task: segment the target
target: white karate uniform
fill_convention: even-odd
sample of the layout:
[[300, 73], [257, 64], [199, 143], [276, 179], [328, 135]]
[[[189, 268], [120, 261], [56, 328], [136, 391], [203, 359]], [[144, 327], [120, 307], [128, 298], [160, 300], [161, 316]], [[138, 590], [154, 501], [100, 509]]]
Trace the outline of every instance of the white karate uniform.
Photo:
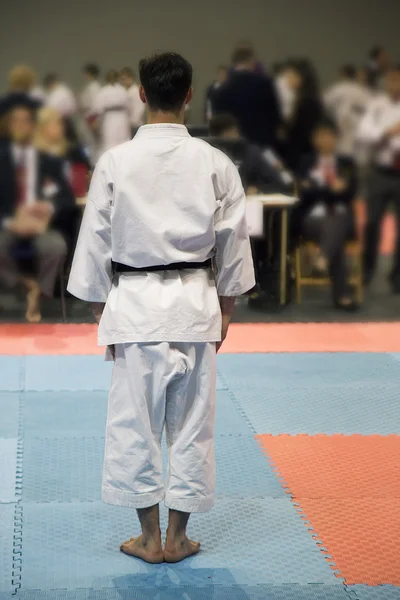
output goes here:
[[[167, 507], [187, 512], [206, 511], [213, 506], [215, 469], [213, 446], [215, 399], [216, 342], [221, 339], [221, 315], [218, 296], [238, 296], [256, 285], [245, 215], [245, 194], [236, 168], [226, 156], [203, 141], [191, 137], [183, 125], [147, 125], [140, 128], [134, 139], [103, 154], [94, 172], [71, 272], [68, 288], [72, 294], [86, 301], [106, 302], [99, 328], [99, 344], [116, 344], [116, 358], [110, 395], [102, 498], [109, 503], [140, 508], [155, 504], [165, 498]], [[179, 262], [203, 262], [210, 258], [215, 260], [216, 274], [210, 269], [192, 269], [112, 274], [112, 261], [136, 267], [164, 265]], [[161, 434], [166, 423], [170, 465], [165, 492], [161, 479]]]
[[358, 141], [372, 149], [372, 161], [376, 167], [391, 168], [396, 157], [400, 152], [400, 135], [393, 136], [389, 138], [385, 138], [385, 132], [400, 122], [400, 101], [395, 101], [386, 94], [381, 94], [373, 99], [370, 103], [367, 111], [359, 126], [358, 133]]
[[49, 92], [47, 96], [47, 105], [52, 108], [58, 111], [61, 116], [66, 118], [72, 116], [76, 113], [77, 109], [77, 105], [75, 97], [72, 91], [64, 84], [60, 83], [55, 86], [54, 89]]
[[144, 124], [145, 114], [145, 104], [141, 100], [139, 94], [139, 87], [137, 84], [133, 84], [127, 91], [129, 97], [130, 105], [130, 117], [131, 127], [135, 128], [139, 127]]
[[94, 113], [95, 101], [98, 94], [102, 87], [99, 81], [93, 80], [86, 84], [82, 91], [80, 99], [81, 106], [84, 116], [87, 117]]
[[130, 103], [128, 93], [119, 83], [115, 84], [107, 84], [100, 90], [95, 99], [94, 106], [94, 113], [101, 118], [100, 137], [100, 152], [102, 153], [126, 141], [130, 140], [131, 136], [130, 117]]
[[354, 157], [356, 150], [356, 139], [358, 127], [370, 101], [372, 96], [370, 90], [355, 81], [341, 81], [331, 86], [324, 94], [324, 104], [334, 120], [339, 132], [338, 145], [338, 153]]

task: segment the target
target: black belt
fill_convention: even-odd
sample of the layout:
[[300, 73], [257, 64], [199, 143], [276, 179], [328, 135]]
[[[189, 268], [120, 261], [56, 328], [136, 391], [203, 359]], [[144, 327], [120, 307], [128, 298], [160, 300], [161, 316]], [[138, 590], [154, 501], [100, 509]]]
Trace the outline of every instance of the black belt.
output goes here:
[[129, 272], [151, 272], [172, 270], [195, 269], [206, 269], [211, 268], [213, 260], [209, 259], [203, 262], [180, 262], [163, 265], [157, 265], [145, 267], [135, 267], [116, 262], [113, 263], [114, 268], [114, 272], [120, 273]]

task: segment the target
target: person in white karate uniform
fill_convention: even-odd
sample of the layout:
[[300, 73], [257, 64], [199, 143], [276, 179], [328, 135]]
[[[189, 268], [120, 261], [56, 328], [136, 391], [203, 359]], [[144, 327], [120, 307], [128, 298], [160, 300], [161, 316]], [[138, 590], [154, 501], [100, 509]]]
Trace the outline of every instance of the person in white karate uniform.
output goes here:
[[136, 81], [133, 71], [128, 67], [124, 67], [120, 73], [120, 83], [127, 91], [130, 102], [130, 118], [132, 135], [136, 132], [137, 128], [144, 124], [145, 120], [145, 106], [140, 98], [139, 87]]
[[60, 81], [57, 75], [53, 74], [48, 74], [44, 80], [44, 85], [47, 94], [46, 101], [46, 105], [56, 110], [64, 118], [70, 118], [76, 114], [77, 110], [77, 104], [74, 93], [72, 91], [68, 86]]
[[[92, 180], [67, 290], [78, 298], [93, 303], [94, 314], [99, 324], [99, 344], [107, 347], [108, 357], [115, 361], [109, 398], [102, 491], [105, 503], [137, 508], [143, 534], [122, 544], [121, 550], [152, 563], [179, 561], [197, 552], [200, 545], [187, 539], [186, 528], [190, 513], [208, 511], [213, 507], [215, 482], [214, 433], [216, 398], [216, 353], [227, 333], [235, 298], [255, 286], [253, 263], [245, 215], [245, 195], [237, 169], [227, 156], [202, 140], [192, 138], [183, 124], [185, 107], [192, 99], [192, 67], [183, 57], [173, 53], [164, 53], [140, 61], [140, 97], [147, 106], [148, 124], [141, 127], [134, 139], [105, 153], [97, 164]], [[169, 523], [165, 548], [161, 544], [159, 504], [163, 499], [169, 510]], [[169, 458], [166, 484], [162, 480], [161, 439], [165, 427]]]
[[131, 139], [130, 114], [130, 103], [128, 93], [119, 82], [119, 75], [117, 71], [112, 70], [107, 73], [106, 80], [106, 84], [97, 94], [94, 102], [93, 111], [93, 115], [99, 120], [100, 148], [100, 154], [122, 143]]

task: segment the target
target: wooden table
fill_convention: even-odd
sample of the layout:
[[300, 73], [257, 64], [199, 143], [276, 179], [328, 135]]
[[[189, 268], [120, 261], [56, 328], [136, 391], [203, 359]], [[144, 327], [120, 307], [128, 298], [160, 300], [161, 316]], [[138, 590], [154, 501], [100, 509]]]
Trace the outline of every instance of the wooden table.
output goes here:
[[[286, 304], [287, 291], [286, 287], [287, 271], [287, 259], [288, 237], [288, 210], [298, 202], [298, 198], [279, 194], [260, 194], [258, 195], [248, 195], [247, 200], [250, 206], [252, 205], [252, 211], [257, 202], [262, 207], [280, 210], [281, 218], [280, 270], [280, 304], [281, 306]], [[249, 230], [250, 234], [257, 229], [257, 223], [251, 223]], [[252, 216], [256, 217], [255, 210]]]

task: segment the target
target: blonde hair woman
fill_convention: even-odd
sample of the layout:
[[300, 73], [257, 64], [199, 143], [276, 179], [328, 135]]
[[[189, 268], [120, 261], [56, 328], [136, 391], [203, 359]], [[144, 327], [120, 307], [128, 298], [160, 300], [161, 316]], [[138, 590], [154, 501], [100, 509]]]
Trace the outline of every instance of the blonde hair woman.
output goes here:
[[86, 195], [87, 189], [87, 182], [90, 166], [88, 159], [81, 147], [68, 142], [65, 131], [65, 122], [61, 115], [54, 109], [50, 107], [45, 107], [38, 112], [37, 121], [37, 128], [35, 140], [35, 146], [41, 151], [62, 158], [65, 162], [66, 174], [72, 188], [76, 197], [81, 197]]

